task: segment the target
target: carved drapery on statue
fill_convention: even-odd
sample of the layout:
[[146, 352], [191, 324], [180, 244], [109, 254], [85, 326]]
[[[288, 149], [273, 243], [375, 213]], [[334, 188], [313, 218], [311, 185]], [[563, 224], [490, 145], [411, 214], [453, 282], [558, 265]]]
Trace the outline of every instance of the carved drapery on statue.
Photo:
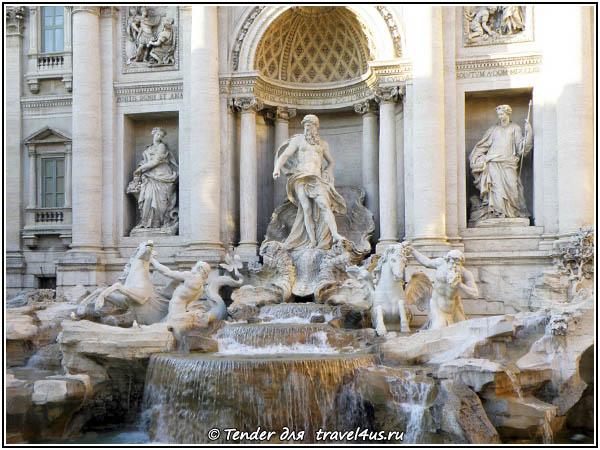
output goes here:
[[489, 128], [483, 137], [474, 147], [469, 157], [469, 161], [474, 179], [474, 184], [480, 193], [479, 198], [475, 197], [471, 199], [472, 206], [470, 221], [470, 225], [476, 226], [486, 219], [505, 218], [529, 218], [530, 215], [526, 205], [523, 186], [521, 180], [522, 159], [533, 147], [533, 134], [528, 121], [526, 121], [524, 137], [520, 127], [510, 121], [511, 108], [507, 105], [501, 105], [496, 108], [500, 123]]
[[166, 132], [163, 128], [154, 128], [152, 132], [153, 136], [153, 144], [144, 149], [142, 161], [134, 172], [134, 177], [127, 187], [127, 193], [135, 195], [140, 213], [140, 221], [131, 232], [132, 235], [139, 234], [176, 234], [178, 229], [177, 185], [178, 177], [178, 165], [164, 140]]

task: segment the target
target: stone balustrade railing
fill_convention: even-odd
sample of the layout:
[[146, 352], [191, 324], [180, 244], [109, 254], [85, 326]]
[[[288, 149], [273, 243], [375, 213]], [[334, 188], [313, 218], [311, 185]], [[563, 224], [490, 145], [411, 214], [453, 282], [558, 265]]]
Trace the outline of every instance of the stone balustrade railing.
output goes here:
[[60, 55], [42, 55], [38, 56], [37, 66], [39, 71], [53, 70], [62, 69], [64, 65], [64, 55], [58, 54]]

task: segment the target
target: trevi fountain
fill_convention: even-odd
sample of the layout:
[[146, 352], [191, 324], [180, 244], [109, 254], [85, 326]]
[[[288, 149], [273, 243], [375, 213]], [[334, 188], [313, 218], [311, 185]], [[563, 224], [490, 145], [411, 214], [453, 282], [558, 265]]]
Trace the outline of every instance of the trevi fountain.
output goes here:
[[23, 111], [5, 112], [15, 129], [5, 131], [7, 187], [5, 321], [5, 444], [374, 444], [589, 444], [595, 440], [596, 325], [592, 83], [593, 6], [511, 5], [262, 6], [156, 5], [145, 6], [5, 6], [7, 51], [13, 58], [4, 78]]

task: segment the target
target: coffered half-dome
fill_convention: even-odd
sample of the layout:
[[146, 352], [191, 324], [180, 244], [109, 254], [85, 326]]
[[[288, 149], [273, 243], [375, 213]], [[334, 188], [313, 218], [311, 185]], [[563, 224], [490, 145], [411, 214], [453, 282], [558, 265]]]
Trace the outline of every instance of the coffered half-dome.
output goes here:
[[346, 8], [327, 6], [302, 6], [288, 9], [271, 24], [259, 42], [253, 67], [259, 71], [263, 78], [286, 83], [325, 83], [342, 82], [358, 78], [368, 72], [368, 61], [373, 59], [363, 28], [354, 14]]

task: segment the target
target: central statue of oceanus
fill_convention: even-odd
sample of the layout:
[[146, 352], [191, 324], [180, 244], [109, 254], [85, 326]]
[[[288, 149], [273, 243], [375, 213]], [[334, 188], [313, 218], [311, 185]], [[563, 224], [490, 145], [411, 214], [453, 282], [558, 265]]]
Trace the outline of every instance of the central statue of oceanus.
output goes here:
[[327, 143], [318, 135], [319, 121], [317, 116], [308, 114], [304, 117], [301, 123], [304, 127], [304, 134], [295, 135], [281, 145], [277, 151], [273, 174], [273, 179], [278, 179], [282, 169], [288, 178], [286, 187], [288, 200], [297, 207], [296, 217], [291, 230], [283, 245], [290, 250], [304, 248], [330, 249], [332, 243], [345, 238], [339, 234], [334, 214], [346, 214], [346, 204], [344, 199], [336, 190], [334, 186], [334, 161]]

